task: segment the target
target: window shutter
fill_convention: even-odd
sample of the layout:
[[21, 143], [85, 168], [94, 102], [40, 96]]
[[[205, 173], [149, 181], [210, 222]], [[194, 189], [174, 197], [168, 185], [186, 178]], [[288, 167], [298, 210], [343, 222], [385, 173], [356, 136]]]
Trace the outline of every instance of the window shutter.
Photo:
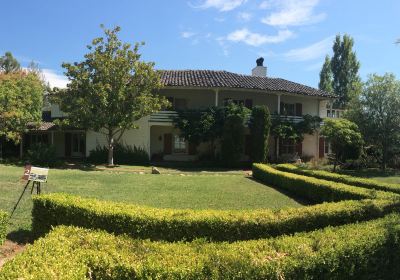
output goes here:
[[300, 116], [304, 115], [302, 113], [302, 103], [296, 103], [296, 110], [295, 108], [296, 112], [295, 111], [296, 115], [296, 116]]
[[296, 147], [296, 151], [298, 155], [298, 156], [302, 156], [302, 142], [298, 141], [300, 142], [297, 142]]
[[324, 151], [325, 147], [325, 139], [322, 137], [320, 137], [319, 140], [319, 158], [323, 158], [325, 155]]
[[194, 143], [189, 143], [189, 155], [196, 155], [196, 154], [197, 150], [196, 152], [197, 145]]
[[249, 109], [252, 109], [253, 105], [252, 99], [245, 99], [245, 107]]
[[172, 153], [172, 135], [171, 133], [167, 133], [165, 134], [164, 135], [164, 154], [168, 155]]

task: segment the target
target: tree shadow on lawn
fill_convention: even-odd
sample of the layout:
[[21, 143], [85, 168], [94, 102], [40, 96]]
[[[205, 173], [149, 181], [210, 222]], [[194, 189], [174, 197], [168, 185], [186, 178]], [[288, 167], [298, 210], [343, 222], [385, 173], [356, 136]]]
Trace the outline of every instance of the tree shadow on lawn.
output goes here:
[[339, 173], [352, 176], [359, 177], [363, 177], [367, 178], [374, 177], [385, 177], [400, 176], [400, 172], [397, 170], [393, 169], [389, 169], [384, 171], [380, 169], [374, 168], [370, 168], [372, 169], [354, 170], [341, 170]]
[[32, 232], [30, 230], [24, 229], [19, 229], [8, 233], [8, 234], [6, 238], [7, 239], [13, 242], [20, 244], [24, 244], [31, 243], [34, 241]]
[[283, 190], [271, 185], [268, 185], [261, 181], [249, 176], [246, 176], [246, 178], [253, 181], [268, 187], [272, 188], [282, 194], [292, 199], [303, 206], [309, 206], [317, 204], [309, 201], [303, 198], [296, 196], [289, 192], [285, 190]]

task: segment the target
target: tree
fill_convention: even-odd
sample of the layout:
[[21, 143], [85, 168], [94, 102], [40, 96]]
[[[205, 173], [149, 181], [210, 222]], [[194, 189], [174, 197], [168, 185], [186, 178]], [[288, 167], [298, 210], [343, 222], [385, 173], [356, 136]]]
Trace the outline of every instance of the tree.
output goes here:
[[38, 123], [41, 119], [44, 85], [41, 79], [35, 72], [23, 71], [17, 71], [19, 72], [7, 73], [0, 73], [0, 147], [3, 139], [17, 143], [21, 140], [22, 135], [27, 129], [29, 123]]
[[251, 151], [251, 158], [253, 162], [266, 162], [268, 154], [268, 142], [271, 123], [270, 114], [268, 108], [265, 106], [255, 106], [252, 110], [249, 124], [251, 139], [252, 148]]
[[352, 50], [354, 45], [354, 40], [348, 35], [344, 35], [342, 39], [340, 35], [337, 35], [333, 45], [333, 56], [331, 62], [331, 67], [333, 75], [333, 91], [339, 97], [335, 103], [335, 107], [341, 108], [345, 108], [349, 101], [360, 93], [361, 89], [361, 80], [358, 73], [360, 66], [360, 64], [356, 57], [356, 53]]
[[362, 136], [357, 125], [354, 123], [346, 119], [325, 119], [324, 124], [321, 129], [321, 135], [330, 143], [331, 147], [334, 157], [334, 172], [338, 164], [348, 159], [357, 159], [360, 155], [363, 142], [362, 140]]
[[244, 122], [243, 118], [239, 115], [235, 114], [231, 114], [226, 117], [223, 128], [223, 133], [221, 143], [221, 158], [226, 166], [231, 166], [238, 162], [243, 151], [245, 130], [244, 132]]
[[320, 73], [319, 89], [325, 91], [329, 93], [333, 93], [333, 75], [331, 67], [331, 60], [329, 56], [327, 55], [326, 55], [324, 63]]
[[13, 56], [11, 52], [6, 52], [4, 56], [0, 57], [0, 71], [5, 73], [7, 74], [12, 72], [16, 72], [20, 70], [21, 68], [19, 63]]
[[364, 136], [366, 143], [374, 146], [381, 151], [381, 168], [385, 169], [389, 158], [389, 154], [397, 147], [400, 136], [400, 83], [393, 74], [386, 73], [383, 77], [376, 74], [370, 75], [366, 83], [364, 84], [362, 92], [358, 99], [354, 100], [351, 105], [346, 117], [358, 124]]
[[135, 43], [134, 47], [127, 43], [123, 43], [118, 37], [119, 27], [109, 30], [102, 27], [106, 36], [94, 39], [88, 47], [90, 52], [85, 55], [85, 59], [81, 62], [63, 64], [69, 83], [66, 90], [60, 92], [61, 109], [68, 114], [67, 124], [78, 127], [93, 130], [105, 135], [108, 145], [108, 165], [114, 165], [113, 152], [115, 144], [119, 142], [127, 129], [137, 128], [135, 121], [160, 109], [168, 104], [165, 98], [159, 96], [155, 93], [161, 86], [159, 73], [153, 69], [154, 63], [141, 61], [141, 56], [138, 49], [142, 44]]

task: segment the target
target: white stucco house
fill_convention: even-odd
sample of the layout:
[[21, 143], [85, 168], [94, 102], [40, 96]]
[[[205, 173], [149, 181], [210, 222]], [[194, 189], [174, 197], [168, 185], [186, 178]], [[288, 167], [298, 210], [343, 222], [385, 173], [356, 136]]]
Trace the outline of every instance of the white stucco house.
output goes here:
[[[332, 117], [332, 109], [327, 105], [336, 97], [328, 93], [305, 85], [278, 78], [267, 77], [267, 69], [263, 64], [263, 60], [258, 60], [257, 65], [252, 71], [251, 76], [224, 71], [200, 70], [160, 70], [163, 87], [158, 94], [166, 96], [173, 106], [172, 111], [161, 111], [141, 119], [137, 123], [139, 128], [126, 131], [121, 141], [125, 144], [144, 148], [148, 153], [150, 157], [168, 161], [173, 160], [196, 160], [205, 148], [201, 145], [195, 148], [179, 135], [179, 131], [174, 127], [173, 120], [177, 110], [206, 108], [212, 106], [223, 106], [229, 100], [243, 104], [249, 108], [256, 105], [266, 105], [272, 114], [280, 115], [284, 109], [286, 115], [296, 121], [300, 121], [303, 115], [321, 116], [321, 118]], [[104, 135], [97, 132], [73, 129], [59, 130], [51, 120], [65, 117], [65, 113], [61, 112], [57, 104], [53, 104], [43, 111], [44, 121], [39, 128], [25, 135], [21, 147], [21, 154], [33, 143], [42, 142], [55, 145], [59, 158], [80, 158], [87, 157], [92, 150], [99, 146], [106, 145], [106, 139]], [[303, 142], [299, 144], [288, 141], [280, 141], [276, 146], [272, 137], [269, 142], [271, 155], [294, 153], [312, 158], [323, 158], [328, 150], [323, 140], [317, 132], [313, 135], [306, 135]]]

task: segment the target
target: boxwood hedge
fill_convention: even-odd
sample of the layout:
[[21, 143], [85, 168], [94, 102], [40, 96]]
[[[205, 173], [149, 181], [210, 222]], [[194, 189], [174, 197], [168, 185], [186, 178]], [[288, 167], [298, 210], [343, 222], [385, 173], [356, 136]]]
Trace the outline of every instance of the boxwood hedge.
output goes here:
[[292, 164], [280, 164], [276, 165], [276, 169], [283, 171], [307, 176], [311, 176], [317, 178], [331, 181], [343, 183], [366, 188], [392, 192], [400, 194], [400, 185], [392, 184], [381, 182], [376, 181], [371, 179], [349, 176], [350, 175], [339, 174], [321, 170], [313, 170], [303, 169], [296, 166]]
[[122, 203], [102, 201], [64, 194], [48, 194], [33, 197], [32, 228], [35, 235], [39, 236], [49, 231], [52, 226], [63, 225], [72, 225], [95, 229], [102, 229], [115, 234], [126, 234], [132, 237], [145, 239], [173, 241], [201, 238], [217, 241], [230, 241], [262, 238], [303, 231], [309, 231], [332, 225], [339, 225], [381, 217], [390, 212], [400, 211], [400, 201], [396, 199], [365, 199], [357, 201], [345, 201], [333, 203], [325, 203], [317, 205], [298, 208], [291, 208], [273, 211], [268, 209], [235, 211], [207, 210], [161, 209]]
[[271, 185], [279, 189], [282, 189], [290, 193], [317, 203], [331, 201], [352, 200], [380, 198], [399, 197], [399, 195], [385, 192], [362, 188], [357, 187], [341, 183], [334, 182], [296, 174], [287, 172], [280, 171], [268, 165], [262, 164], [253, 164], [253, 177], [261, 181], [266, 184]]
[[8, 213], [5, 212], [0, 210], [0, 245], [2, 245], [5, 240], [6, 235], [7, 231], [7, 228], [9, 217]]
[[17, 279], [398, 279], [400, 270], [400, 215], [392, 215], [372, 221], [332, 228], [327, 228], [312, 232], [274, 238], [230, 243], [210, 243], [200, 240], [188, 243], [184, 242], [171, 243], [132, 239], [122, 236], [115, 236], [107, 233], [72, 227], [58, 227], [45, 238], [39, 239], [22, 253], [7, 263], [0, 271], [0, 280]]

